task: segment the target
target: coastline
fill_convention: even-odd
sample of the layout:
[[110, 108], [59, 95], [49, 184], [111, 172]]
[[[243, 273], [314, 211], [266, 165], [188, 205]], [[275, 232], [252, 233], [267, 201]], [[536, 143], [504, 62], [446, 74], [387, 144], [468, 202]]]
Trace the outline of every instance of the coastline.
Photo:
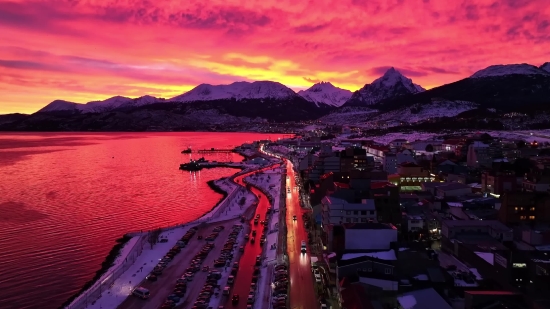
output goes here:
[[[119, 256], [123, 253], [124, 246], [130, 242], [134, 238], [140, 238], [142, 235], [130, 235], [133, 233], [129, 232], [116, 240], [117, 244], [115, 244], [101, 265], [101, 267], [93, 278], [84, 284], [84, 286], [76, 293], [64, 302], [58, 309], [63, 309], [68, 307], [76, 300], [102, 279], [102, 276], [108, 273], [113, 267], [117, 266], [115, 262]], [[217, 181], [223, 181], [227, 179], [232, 180], [238, 173], [248, 169], [245, 167], [231, 167], [240, 170], [231, 176], [214, 180], [207, 181], [207, 185], [215, 192], [223, 195], [211, 209], [199, 217], [184, 224], [185, 225], [192, 225], [215, 211], [227, 198], [233, 192], [234, 188], [229, 193], [216, 184]], [[166, 231], [174, 227], [167, 226], [161, 228]], [[177, 225], [179, 228], [181, 225]]]
[[95, 273], [94, 277], [84, 284], [81, 289], [65, 301], [58, 309], [62, 309], [68, 306], [75, 300], [100, 280], [103, 275], [109, 272], [109, 271], [115, 264], [116, 259], [120, 256], [124, 248], [130, 241], [133, 237], [126, 234], [121, 237], [115, 240], [116, 244], [112, 248], [102, 263], [100, 269]]

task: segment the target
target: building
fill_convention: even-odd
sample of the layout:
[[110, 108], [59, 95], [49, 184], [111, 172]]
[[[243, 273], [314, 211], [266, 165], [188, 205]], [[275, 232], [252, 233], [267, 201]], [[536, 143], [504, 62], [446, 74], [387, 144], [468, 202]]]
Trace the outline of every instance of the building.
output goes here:
[[374, 201], [376, 209], [377, 221], [381, 223], [390, 223], [399, 227], [401, 224], [401, 211], [400, 202], [399, 187], [386, 181], [387, 182], [371, 182], [371, 197]]
[[407, 140], [405, 139], [396, 139], [389, 142], [389, 146], [392, 148], [400, 148], [405, 144], [407, 143]]
[[511, 242], [513, 239], [513, 230], [509, 228], [501, 222], [494, 220], [443, 220], [441, 224], [441, 237], [442, 235], [441, 244], [442, 248], [450, 250], [455, 250], [454, 240], [462, 236], [467, 237], [473, 235], [477, 237], [482, 237], [486, 235], [500, 242]]
[[475, 141], [468, 146], [467, 159], [467, 165], [470, 167], [476, 167], [481, 166], [490, 167], [493, 161], [492, 152], [490, 148], [490, 145], [483, 143], [479, 141]]
[[323, 234], [323, 242], [329, 252], [334, 252], [341, 255], [347, 252], [360, 252], [389, 250], [391, 243], [397, 241], [397, 228], [391, 224], [373, 223], [350, 223], [341, 225], [333, 224], [322, 224]]
[[456, 197], [461, 196], [467, 195], [472, 193], [472, 190], [470, 186], [460, 183], [445, 183], [445, 185], [435, 187], [435, 195], [440, 198]]
[[505, 192], [501, 197], [501, 206], [499, 210], [498, 217], [501, 222], [508, 224], [531, 223], [550, 223], [550, 196], [548, 193], [532, 192]]
[[351, 147], [339, 152], [340, 164], [340, 171], [363, 170], [374, 167], [374, 159], [368, 159], [366, 150], [361, 148], [351, 148]]
[[412, 151], [407, 149], [397, 153], [391, 152], [385, 152], [383, 158], [382, 157], [383, 170], [390, 174], [394, 174], [398, 172], [398, 166], [404, 163], [416, 163], [416, 160]]
[[415, 163], [404, 163], [399, 165], [398, 169], [399, 181], [399, 185], [403, 191], [403, 187], [419, 187], [422, 182], [431, 182], [435, 181], [435, 176], [431, 175], [429, 171]]
[[496, 171], [490, 171], [488, 172], [483, 172], [481, 175], [481, 181], [482, 191], [485, 192], [497, 195], [501, 195], [506, 191], [515, 191], [517, 187], [517, 182], [514, 171], [501, 171], [503, 172]]
[[370, 199], [365, 199], [360, 203], [350, 203], [345, 200], [329, 196], [327, 196], [321, 200], [322, 206], [322, 221], [324, 225], [340, 225], [344, 223], [363, 223], [376, 221], [377, 218], [374, 200]]
[[404, 216], [404, 224], [407, 232], [417, 232], [423, 230], [425, 227], [425, 223], [424, 216], [419, 214], [417, 215], [408, 215], [408, 214]]

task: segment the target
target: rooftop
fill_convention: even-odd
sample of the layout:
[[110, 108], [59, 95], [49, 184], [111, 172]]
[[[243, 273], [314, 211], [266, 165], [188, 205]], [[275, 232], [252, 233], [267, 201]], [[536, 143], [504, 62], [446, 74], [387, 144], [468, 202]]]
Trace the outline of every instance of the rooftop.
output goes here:
[[384, 260], [397, 260], [397, 258], [394, 250], [389, 250], [387, 251], [374, 252], [364, 253], [347, 253], [342, 256], [341, 260], [347, 260], [355, 258], [360, 257], [366, 256], [373, 257]]
[[347, 223], [342, 225], [347, 229], [396, 229], [396, 227], [390, 224], [380, 223], [370, 222], [372, 223]]
[[495, 230], [508, 232], [512, 230], [502, 223], [496, 220], [443, 220], [442, 225], [445, 225], [450, 228], [459, 227], [490, 227]]
[[437, 187], [437, 190], [448, 191], [463, 189], [470, 189], [470, 187], [464, 184], [460, 183], [447, 183], [447, 184], [440, 186]]
[[403, 309], [453, 309], [432, 287], [428, 289], [414, 291], [403, 294], [396, 298]]

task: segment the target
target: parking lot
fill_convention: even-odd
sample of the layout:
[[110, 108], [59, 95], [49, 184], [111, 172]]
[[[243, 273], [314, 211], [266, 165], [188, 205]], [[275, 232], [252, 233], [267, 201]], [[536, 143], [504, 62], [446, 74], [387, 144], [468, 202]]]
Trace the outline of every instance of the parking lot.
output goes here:
[[[237, 219], [198, 226], [197, 230], [186, 245], [179, 253], [174, 256], [172, 261], [168, 262], [157, 277], [156, 281], [145, 280], [139, 285], [149, 291], [150, 295], [149, 299], [144, 300], [134, 296], [129, 296], [118, 308], [127, 309], [135, 308], [152, 309], [156, 309], [161, 308], [170, 295], [174, 296], [177, 280], [187, 273], [192, 264], [192, 261], [195, 257], [207, 243], [206, 238], [218, 226], [224, 226], [215, 239], [208, 242], [214, 247], [205, 255], [201, 265], [201, 269], [196, 272], [188, 282], [184, 291], [180, 288], [181, 296], [180, 305], [176, 308], [191, 308], [207, 279], [208, 271], [203, 271], [202, 266], [213, 267], [214, 261], [219, 258], [223, 247], [231, 232], [233, 225], [242, 223]], [[165, 308], [174, 308], [175, 306], [166, 305]], [[151, 261], [151, 263], [157, 263], [162, 261]], [[200, 235], [203, 239], [199, 240]]]

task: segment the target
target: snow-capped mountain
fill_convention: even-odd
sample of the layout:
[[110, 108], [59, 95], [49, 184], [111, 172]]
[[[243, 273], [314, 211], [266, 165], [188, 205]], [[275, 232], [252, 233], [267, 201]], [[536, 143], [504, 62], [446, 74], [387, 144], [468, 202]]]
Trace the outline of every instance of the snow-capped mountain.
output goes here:
[[120, 96], [116, 96], [100, 101], [93, 101], [83, 104], [59, 100], [55, 100], [37, 112], [71, 111], [85, 113], [97, 113], [109, 111], [120, 108], [131, 107], [136, 107], [165, 101], [164, 99], [146, 95], [141, 97], [133, 99], [131, 98]]
[[524, 63], [522, 64], [494, 65], [488, 67], [473, 74], [470, 78], [480, 78], [501, 76], [516, 75], [550, 75], [550, 72], [544, 70], [542, 66], [539, 68], [533, 65]]
[[544, 70], [548, 72], [550, 72], [550, 62], [548, 62], [544, 63], [544, 64], [540, 66], [540, 69]]
[[353, 96], [351, 91], [336, 87], [329, 82], [321, 82], [314, 85], [308, 89], [299, 91], [298, 94], [307, 100], [314, 103], [318, 106], [320, 104], [324, 104], [337, 107], [341, 106]]
[[354, 93], [350, 99], [345, 105], [350, 106], [359, 106], [372, 105], [380, 102], [383, 100], [402, 96], [405, 95], [420, 93], [426, 90], [418, 85], [413, 83], [412, 80], [404, 76], [398, 71], [392, 67], [387, 70], [383, 76], [375, 80], [371, 84], [367, 84], [362, 88]]
[[265, 99], [269, 98], [274, 99], [286, 99], [297, 95], [294, 91], [278, 82], [266, 81], [258, 81], [254, 82], [237, 82], [227, 85], [218, 85], [202, 84], [183, 94], [170, 99], [167, 101], [174, 102], [185, 102], [208, 101], [230, 99], [242, 100], [243, 99]]
[[50, 103], [38, 111], [39, 112], [44, 112], [65, 111], [79, 111], [81, 106], [83, 106], [83, 104], [76, 103], [62, 100], [55, 100]]

